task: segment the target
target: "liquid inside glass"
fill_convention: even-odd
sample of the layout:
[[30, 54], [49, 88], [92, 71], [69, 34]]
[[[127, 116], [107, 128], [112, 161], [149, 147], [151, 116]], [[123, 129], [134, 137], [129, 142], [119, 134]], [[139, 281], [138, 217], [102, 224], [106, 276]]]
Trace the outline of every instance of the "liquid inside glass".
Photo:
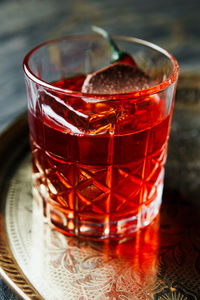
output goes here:
[[[59, 102], [59, 95], [41, 91], [39, 95], [39, 99], [34, 110], [29, 107], [30, 138], [33, 158], [33, 190], [35, 199], [41, 201], [44, 215], [51, 225], [67, 235], [76, 235], [82, 237], [102, 238], [127, 236], [132, 234], [140, 228], [148, 225], [158, 213], [162, 196], [164, 172], [164, 165], [166, 160], [167, 146], [170, 128], [171, 112], [166, 116], [165, 111], [165, 100], [158, 94], [144, 97], [140, 100], [131, 99], [90, 103], [76, 97], [62, 96], [62, 103]], [[63, 89], [80, 90], [85, 78], [84, 76], [78, 76], [70, 79], [65, 79], [52, 84]]]

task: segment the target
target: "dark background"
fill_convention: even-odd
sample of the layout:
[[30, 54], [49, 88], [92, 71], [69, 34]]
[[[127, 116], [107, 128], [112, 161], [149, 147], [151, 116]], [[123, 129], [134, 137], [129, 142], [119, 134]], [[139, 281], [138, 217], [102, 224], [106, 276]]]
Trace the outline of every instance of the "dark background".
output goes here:
[[194, 0], [185, 1], [181, 0], [103, 0], [26, 0], [1, 0], [0, 3], [0, 131], [11, 122], [17, 115], [25, 109], [26, 104], [26, 100], [22, 68], [22, 61], [24, 56], [31, 48], [44, 41], [50, 39], [73, 34], [80, 34], [89, 33], [91, 24], [95, 24], [104, 28], [112, 34], [118, 34], [134, 36], [154, 42], [172, 52], [179, 61], [181, 66], [181, 72], [199, 72], [200, 66], [200, 0]]
[[[172, 53], [176, 57], [180, 64], [182, 74], [187, 73], [200, 73], [200, 0], [194, 0], [185, 1], [181, 0], [107, 0], [69, 0], [0, 0], [0, 132], [9, 124], [21, 113], [26, 110], [26, 99], [24, 81], [22, 67], [22, 60], [26, 53], [32, 48], [43, 41], [67, 35], [90, 33], [90, 28], [92, 24], [100, 26], [107, 30], [112, 34], [130, 35], [153, 42], [163, 47]], [[0, 300], [9, 299], [16, 299], [9, 292], [0, 280]]]

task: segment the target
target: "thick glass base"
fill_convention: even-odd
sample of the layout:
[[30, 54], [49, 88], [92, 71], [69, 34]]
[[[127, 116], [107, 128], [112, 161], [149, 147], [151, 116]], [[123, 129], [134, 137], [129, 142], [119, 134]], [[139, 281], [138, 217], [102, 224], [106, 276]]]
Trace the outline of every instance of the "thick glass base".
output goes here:
[[101, 219], [101, 217], [91, 217], [91, 215], [82, 214], [75, 214], [71, 211], [65, 210], [61, 210], [59, 206], [58, 208], [56, 204], [57, 203], [49, 201], [44, 206], [44, 199], [38, 198], [39, 194], [35, 189], [33, 189], [34, 197], [37, 201], [36, 205], [40, 209], [43, 220], [49, 224], [51, 228], [53, 228], [61, 232], [66, 235], [71, 236], [76, 236], [82, 238], [87, 238], [95, 240], [103, 240], [111, 238], [114, 239], [120, 239], [124, 237], [130, 236], [140, 229], [145, 227], [151, 223], [158, 214], [162, 199], [162, 195], [163, 185], [159, 185], [157, 196], [155, 200], [148, 204], [143, 204], [138, 214], [126, 217], [119, 216], [119, 219], [112, 221], [109, 217]]

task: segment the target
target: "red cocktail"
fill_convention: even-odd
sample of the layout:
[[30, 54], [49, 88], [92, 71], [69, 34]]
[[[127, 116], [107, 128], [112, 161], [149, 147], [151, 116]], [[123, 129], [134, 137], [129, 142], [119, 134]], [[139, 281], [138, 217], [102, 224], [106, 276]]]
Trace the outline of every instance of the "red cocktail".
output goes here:
[[[156, 83], [152, 88], [120, 94], [87, 94], [80, 92], [87, 75], [78, 75], [85, 57], [81, 53], [81, 49], [85, 54], [91, 42], [91, 37], [80, 37], [79, 40], [75, 38], [69, 38], [44, 44], [31, 52], [25, 59], [25, 69], [28, 97], [28, 109], [31, 145], [33, 161], [33, 194], [49, 223], [65, 234], [101, 239], [131, 235], [140, 228], [149, 224], [158, 213], [162, 197], [164, 171], [173, 105], [173, 101], [178, 73], [178, 65], [174, 58], [163, 50], [151, 44], [131, 38], [122, 38], [118, 40], [128, 45], [135, 44], [135, 58], [141, 69], [141, 55], [137, 60], [137, 53], [142, 53], [152, 63], [143, 68]], [[65, 74], [68, 70], [68, 63], [72, 69], [71, 74]], [[42, 57], [45, 51], [46, 56], [42, 65]], [[98, 64], [102, 64], [103, 58]], [[69, 54], [66, 47], [70, 49]]]

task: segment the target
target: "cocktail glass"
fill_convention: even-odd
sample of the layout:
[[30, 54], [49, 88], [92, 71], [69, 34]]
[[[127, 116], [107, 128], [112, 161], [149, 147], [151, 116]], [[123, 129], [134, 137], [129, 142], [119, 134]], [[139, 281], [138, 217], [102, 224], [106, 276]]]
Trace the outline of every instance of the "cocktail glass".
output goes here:
[[87, 94], [81, 92], [81, 87], [85, 78], [85, 74], [96, 71], [110, 63], [110, 49], [104, 40], [95, 36], [74, 36], [47, 42], [30, 51], [24, 60], [24, 69], [28, 103], [28, 113], [33, 171], [33, 195], [38, 207], [49, 224], [66, 235], [97, 239], [118, 238], [132, 235], [138, 230], [150, 224], [158, 214], [162, 199], [164, 171], [175, 93], [179, 70], [178, 64], [174, 57], [163, 49], [151, 43], [131, 37], [113, 37], [120, 47], [133, 56], [139, 68], [155, 81], [155, 85], [150, 88], [128, 93], [108, 94]]

